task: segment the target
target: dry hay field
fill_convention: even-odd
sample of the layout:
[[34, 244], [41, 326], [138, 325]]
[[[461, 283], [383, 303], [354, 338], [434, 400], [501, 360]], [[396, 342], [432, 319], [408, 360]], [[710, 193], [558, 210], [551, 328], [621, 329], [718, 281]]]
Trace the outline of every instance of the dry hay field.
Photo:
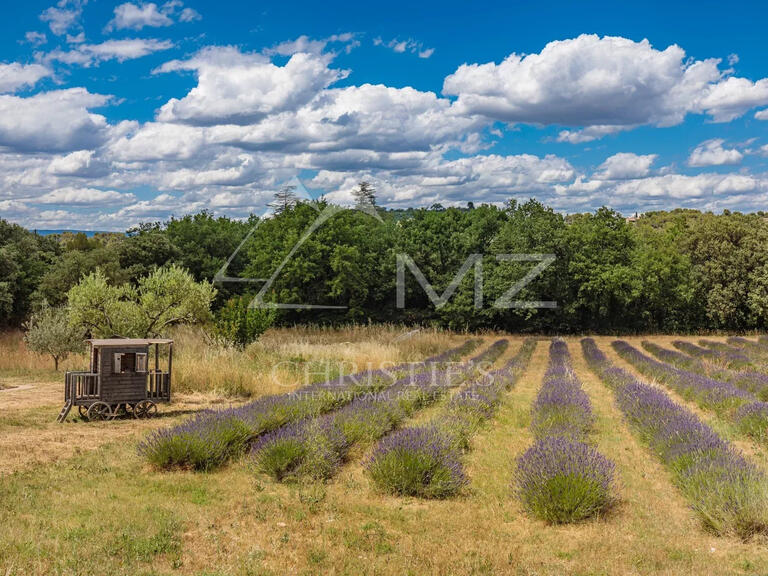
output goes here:
[[[311, 574], [768, 574], [768, 377], [768, 341], [763, 337], [736, 338], [683, 336], [534, 338], [494, 333], [467, 335], [385, 326], [272, 330], [245, 350], [217, 347], [193, 329], [175, 333], [174, 400], [154, 419], [87, 422], [71, 415], [63, 425], [54, 422], [63, 400], [63, 373], [54, 372], [49, 361], [29, 353], [16, 332], [0, 336], [0, 575], [149, 574], [220, 575]], [[61, 369], [81, 369], [88, 360], [73, 356]]]

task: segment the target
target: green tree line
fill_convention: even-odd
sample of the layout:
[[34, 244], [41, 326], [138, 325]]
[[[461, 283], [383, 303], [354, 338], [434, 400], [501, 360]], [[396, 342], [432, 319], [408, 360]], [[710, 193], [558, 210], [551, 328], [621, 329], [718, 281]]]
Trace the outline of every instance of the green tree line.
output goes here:
[[[684, 209], [646, 213], [630, 221], [606, 207], [591, 213], [563, 215], [534, 200], [497, 206], [392, 210], [376, 207], [372, 197], [366, 210], [338, 210], [309, 236], [303, 236], [319, 215], [332, 208], [325, 202], [285, 202], [273, 218], [240, 221], [203, 212], [162, 223], [149, 223], [122, 234], [68, 234], [41, 236], [0, 219], [0, 326], [19, 326], [45, 303], [54, 307], [66, 304], [68, 291], [97, 269], [108, 285], [139, 287], [141, 280], [159, 268], [171, 265], [187, 270], [196, 281], [211, 281], [247, 236], [224, 273], [233, 278], [270, 278], [281, 265], [280, 272], [262, 296], [267, 303], [328, 305], [346, 308], [317, 310], [279, 309], [249, 320], [247, 304], [264, 284], [259, 282], [218, 282], [213, 308], [232, 334], [242, 334], [244, 322], [289, 324], [302, 323], [393, 322], [439, 325], [456, 329], [492, 328], [513, 331], [573, 333], [666, 332], [767, 329], [768, 325], [768, 214], [727, 212], [716, 214]], [[405, 307], [396, 306], [397, 255], [407, 255], [440, 295], [471, 254], [481, 254], [484, 306], [476, 309], [473, 270], [468, 272], [444, 307], [436, 307], [408, 269], [405, 273]], [[518, 300], [555, 301], [558, 307], [545, 309], [498, 308], [491, 305], [537, 263], [497, 260], [498, 254], [554, 254], [555, 261], [514, 297]]]

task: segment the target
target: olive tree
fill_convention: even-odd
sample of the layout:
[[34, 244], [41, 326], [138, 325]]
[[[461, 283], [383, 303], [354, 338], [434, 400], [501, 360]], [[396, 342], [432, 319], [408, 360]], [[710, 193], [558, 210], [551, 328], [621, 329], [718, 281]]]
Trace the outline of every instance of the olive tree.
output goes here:
[[115, 336], [145, 338], [164, 335], [169, 327], [179, 324], [191, 324], [209, 320], [211, 303], [216, 295], [216, 290], [210, 282], [196, 282], [190, 273], [176, 265], [159, 269], [139, 279], [136, 286], [130, 284], [110, 285], [103, 273], [97, 271], [85, 277], [69, 291], [68, 296], [71, 323], [95, 337], [110, 337]]
[[25, 341], [28, 348], [36, 353], [50, 355], [54, 361], [54, 368], [58, 371], [59, 361], [64, 360], [72, 353], [78, 353], [83, 350], [84, 338], [82, 329], [69, 323], [69, 313], [64, 307], [56, 308], [45, 305], [37, 312], [32, 314], [30, 319], [25, 326], [26, 330]]

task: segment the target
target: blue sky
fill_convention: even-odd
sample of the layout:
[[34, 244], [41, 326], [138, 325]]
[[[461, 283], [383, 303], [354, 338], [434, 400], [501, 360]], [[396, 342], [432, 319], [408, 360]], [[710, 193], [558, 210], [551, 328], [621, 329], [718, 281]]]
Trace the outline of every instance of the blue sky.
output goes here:
[[755, 210], [768, 208], [768, 63], [764, 29], [768, 8], [759, 2], [712, 3], [518, 2], [483, 3], [481, 12], [464, 2], [308, 3], [119, 2], [65, 0], [8, 5], [0, 28], [0, 216], [30, 227], [120, 230], [134, 224], [205, 209], [237, 217], [260, 212], [280, 185], [298, 176], [310, 191], [344, 203], [360, 178], [374, 181], [381, 205], [396, 206], [493, 202], [536, 197], [562, 211], [585, 211], [605, 204], [627, 213], [680, 206], [712, 210]]

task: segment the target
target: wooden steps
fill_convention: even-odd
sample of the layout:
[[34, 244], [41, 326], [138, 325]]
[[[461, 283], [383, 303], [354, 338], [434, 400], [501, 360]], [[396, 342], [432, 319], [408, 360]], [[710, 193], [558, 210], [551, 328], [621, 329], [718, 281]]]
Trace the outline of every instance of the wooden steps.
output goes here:
[[57, 423], [63, 423], [66, 418], [72, 407], [72, 400], [68, 400], [62, 408], [57, 418]]

